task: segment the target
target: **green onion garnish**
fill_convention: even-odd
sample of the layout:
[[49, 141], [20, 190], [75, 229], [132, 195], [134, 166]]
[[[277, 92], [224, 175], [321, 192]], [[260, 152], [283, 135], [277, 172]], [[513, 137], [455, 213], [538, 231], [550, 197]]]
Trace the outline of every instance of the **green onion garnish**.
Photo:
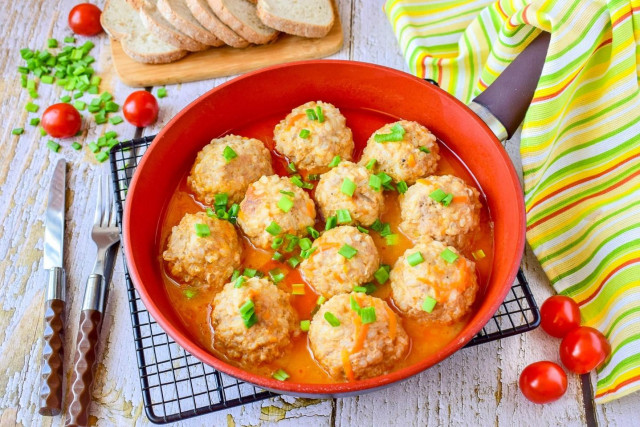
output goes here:
[[58, 152], [60, 148], [60, 145], [57, 143], [51, 140], [50, 139], [47, 143], [47, 146], [51, 151]]
[[323, 123], [325, 120], [322, 108], [320, 106], [316, 106], [316, 113], [317, 119], [319, 123]]
[[381, 266], [374, 274], [374, 277], [379, 284], [381, 285], [385, 283], [389, 278], [389, 273], [385, 267]]
[[295, 269], [302, 261], [303, 260], [299, 257], [295, 255], [288, 259], [287, 261], [287, 265], [288, 264], [293, 268]]
[[163, 98], [167, 96], [167, 91], [165, 87], [162, 87], [158, 89], [157, 94], [158, 98]]
[[365, 168], [371, 171], [377, 162], [377, 160], [376, 159], [372, 159], [366, 164]]
[[234, 282], [234, 288], [241, 288], [245, 281], [245, 279], [243, 276], [239, 276]]
[[281, 210], [286, 213], [289, 212], [294, 205], [294, 203], [289, 196], [284, 195], [278, 200], [277, 205], [280, 209]]
[[391, 228], [389, 223], [384, 223], [382, 228], [380, 232], [380, 236], [382, 237], [386, 237], [392, 234]]
[[294, 163], [292, 162], [290, 163], [288, 163], [286, 167], [288, 171], [292, 173], [296, 173], [297, 171], [297, 169]]
[[364, 293], [368, 292], [367, 291], [367, 288], [362, 286], [357, 286], [353, 288], [353, 292]]
[[302, 129], [299, 134], [299, 137], [305, 139], [307, 139], [310, 135], [310, 131], [307, 129]]
[[361, 309], [359, 313], [361, 318], [362, 324], [367, 324], [372, 323], [376, 321], [376, 318], [375, 307], [371, 306], [369, 307], [365, 307]]
[[400, 194], [404, 194], [408, 190], [408, 186], [406, 182], [404, 181], [399, 181], [397, 184], [397, 190]]
[[45, 75], [41, 77], [40, 81], [44, 84], [52, 84], [54, 81], [54, 77], [52, 76]]
[[279, 235], [282, 231], [282, 229], [276, 222], [272, 221], [268, 227], [266, 229], [267, 232], [272, 235], [275, 236]]
[[102, 163], [108, 159], [108, 156], [107, 152], [103, 152], [105, 151], [98, 153], [95, 156], [96, 159], [101, 163]]
[[337, 225], [337, 218], [336, 216], [332, 216], [328, 218], [327, 219], [325, 226], [325, 231], [329, 230], [333, 228]]
[[380, 143], [391, 142], [395, 142], [402, 141], [404, 136], [405, 132], [404, 128], [398, 123], [397, 123], [391, 128], [391, 132], [388, 134], [374, 134], [374, 140]]
[[217, 208], [221, 207], [226, 208], [226, 206], [228, 202], [228, 194], [226, 193], [219, 193], [214, 196], [214, 206]]
[[105, 111], [110, 112], [116, 112], [119, 110], [119, 106], [117, 103], [110, 101], [105, 104]]
[[48, 39], [47, 44], [48, 48], [54, 48], [58, 47], [58, 42], [56, 39], [52, 38], [50, 39]]
[[64, 37], [64, 42], [67, 43], [75, 43], [75, 41], [76, 41], [74, 37], [68, 36], [66, 37]]
[[310, 120], [314, 121], [318, 119], [314, 110], [312, 109], [306, 109], [305, 112], [309, 120]]
[[295, 193], [293, 192], [282, 190], [278, 191], [282, 194], [292, 197], [295, 197]]
[[385, 235], [385, 239], [386, 245], [391, 246], [393, 246], [398, 245], [399, 241], [399, 235], [397, 234], [390, 234], [386, 236]]
[[369, 178], [369, 186], [373, 189], [378, 192], [381, 191], [382, 185], [382, 181], [379, 176], [375, 175], [371, 175]]
[[450, 193], [446, 195], [446, 197], [440, 202], [445, 206], [449, 206], [453, 199], [454, 195]]
[[313, 189], [313, 184], [308, 183], [303, 181], [299, 175], [295, 175], [291, 177], [290, 176], [290, 181], [295, 185], [298, 187], [308, 189]]
[[276, 284], [283, 280], [285, 278], [285, 274], [278, 268], [271, 270], [268, 274], [271, 280]]
[[307, 180], [310, 181], [319, 181], [320, 177], [320, 175], [316, 174], [310, 174], [307, 176]]
[[82, 101], [75, 101], [73, 105], [77, 110], [82, 111], [86, 108], [86, 103]]
[[311, 248], [312, 244], [311, 240], [308, 238], [301, 238], [298, 243], [299, 247], [303, 250], [307, 250]]
[[245, 268], [242, 274], [247, 277], [250, 278], [252, 278], [256, 276], [257, 270], [248, 268]]
[[301, 331], [305, 332], [309, 331], [310, 324], [310, 320], [304, 320], [300, 321], [300, 327]]
[[350, 297], [350, 305], [351, 309], [357, 312], [359, 312], [359, 311], [361, 308], [357, 301], [356, 300], [352, 294]]
[[277, 251], [273, 253], [272, 259], [276, 261], [281, 261], [283, 257], [283, 255], [279, 252]]
[[197, 293], [197, 291], [191, 289], [187, 289], [183, 291], [183, 295], [184, 294], [186, 298], [190, 299], [194, 297]]
[[20, 135], [24, 133], [24, 129], [22, 128], [14, 128], [11, 133], [14, 135]]
[[239, 270], [234, 270], [233, 272], [230, 280], [233, 281], [235, 281], [241, 274]]
[[304, 259], [308, 259], [311, 255], [317, 248], [315, 247], [311, 247], [311, 248], [304, 250], [302, 250], [300, 256]]
[[113, 116], [108, 119], [111, 124], [116, 125], [122, 123], [124, 120], [119, 116]]
[[472, 253], [473, 256], [476, 260], [485, 258], [486, 255], [482, 249], [480, 249]]
[[92, 142], [91, 141], [88, 145], [89, 148], [92, 153], [97, 153], [100, 149], [100, 148], [96, 143]]
[[430, 150], [426, 147], [419, 147], [419, 150], [425, 153], [429, 154], [430, 152]]
[[280, 381], [284, 381], [288, 379], [290, 377], [284, 370], [280, 369], [279, 370], [273, 373], [272, 376], [275, 379]]
[[316, 302], [316, 305], [322, 305], [325, 301], [326, 303], [326, 299], [325, 297], [321, 295], [322, 296], [319, 296]]
[[394, 188], [392, 184], [392, 178], [387, 174], [383, 172], [381, 172], [376, 175], [381, 179], [382, 185], [383, 187], [388, 190], [394, 190]]
[[216, 215], [213, 209], [209, 208], [206, 208], [206, 212], [207, 216], [212, 217], [210, 218], [216, 217]]
[[446, 262], [450, 263], [454, 263], [459, 257], [456, 253], [452, 251], [448, 248], [446, 248], [440, 255]]
[[430, 198], [437, 202], [441, 202], [447, 197], [447, 193], [445, 192], [440, 188], [438, 188], [429, 194]]
[[313, 239], [317, 239], [319, 237], [320, 233], [314, 228], [310, 226], [307, 226], [306, 229], [307, 231]]
[[423, 310], [428, 313], [432, 312], [437, 302], [435, 299], [428, 296], [426, 296], [424, 301], [422, 305], [422, 310]]
[[346, 195], [350, 197], [352, 197], [356, 189], [356, 185], [352, 180], [348, 178], [344, 178], [341, 188], [341, 192]]
[[407, 257], [407, 262], [412, 266], [416, 266], [424, 262], [424, 258], [420, 252], [415, 252]]
[[114, 98], [113, 97], [109, 92], [104, 92], [100, 95], [100, 99], [105, 102], [109, 101]]
[[285, 252], [290, 252], [294, 250], [298, 244], [299, 240], [300, 240], [297, 236], [289, 234], [285, 235], [285, 239], [289, 242], [285, 248]]
[[371, 229], [378, 232], [382, 231], [384, 227], [384, 223], [383, 223], [378, 219], [376, 219], [374, 223], [370, 226]]
[[237, 157], [237, 154], [231, 147], [227, 146], [226, 146], [223, 151], [223, 156], [228, 164], [231, 160]]
[[72, 148], [77, 151], [81, 149], [82, 147], [82, 145], [77, 142], [73, 142], [71, 145]]
[[352, 219], [348, 210], [346, 209], [340, 209], [336, 211], [337, 223], [340, 224], [345, 224], [349, 223], [353, 220]]
[[194, 225], [196, 234], [199, 237], [208, 237], [210, 234], [210, 229], [208, 225], [200, 223], [197, 223]]
[[39, 106], [33, 103], [29, 102], [28, 102], [25, 107], [26, 111], [31, 112], [33, 113], [38, 111], [39, 107]]
[[241, 306], [239, 310], [243, 321], [246, 327], [249, 328], [259, 321], [255, 313], [255, 306], [252, 300], [250, 299]]
[[334, 157], [328, 165], [329, 168], [332, 168], [338, 166], [338, 165], [341, 161], [341, 157], [338, 155]]
[[278, 249], [283, 244], [284, 240], [282, 237], [276, 237], [273, 241], [271, 245], [271, 248], [274, 249]]
[[352, 258], [356, 255], [358, 251], [353, 247], [347, 244], [344, 244], [338, 252], [341, 255], [347, 259], [351, 259]]
[[359, 225], [355, 227], [360, 231], [360, 232], [365, 234], [369, 234], [369, 230], [368, 230], [365, 228]]
[[324, 315], [324, 319], [333, 327], [337, 327], [341, 324], [338, 318], [332, 313], [327, 311]]

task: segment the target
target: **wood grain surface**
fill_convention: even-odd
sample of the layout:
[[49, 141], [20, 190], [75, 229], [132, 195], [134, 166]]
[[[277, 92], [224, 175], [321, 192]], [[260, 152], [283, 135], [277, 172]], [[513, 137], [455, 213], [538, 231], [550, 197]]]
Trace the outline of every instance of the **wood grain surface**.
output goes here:
[[[0, 157], [0, 307], [0, 405], [0, 426], [63, 425], [63, 417], [41, 418], [38, 411], [40, 362], [43, 347], [44, 273], [42, 269], [43, 221], [49, 180], [56, 160], [62, 156], [69, 161], [65, 257], [67, 280], [67, 300], [65, 348], [74, 348], [84, 283], [91, 271], [95, 250], [90, 234], [98, 176], [108, 165], [98, 164], [86, 146], [79, 153], [69, 148], [70, 141], [65, 141], [59, 154], [50, 151], [36, 129], [28, 125], [28, 118], [40, 115], [46, 106], [58, 101], [62, 93], [57, 85], [40, 85], [37, 114], [28, 114], [23, 107], [30, 98], [21, 85], [16, 68], [21, 63], [19, 50], [24, 47], [43, 49], [49, 36], [61, 40], [70, 33], [65, 20], [75, 0], [24, 0], [7, 3], [0, 14], [0, 34], [4, 35], [0, 52], [0, 101], [2, 150]], [[462, 350], [422, 374], [387, 389], [362, 396], [341, 399], [315, 400], [280, 397], [188, 420], [177, 426], [247, 425], [310, 426], [356, 425], [360, 426], [489, 425], [571, 426], [588, 425], [625, 426], [638, 425], [636, 412], [640, 406], [640, 393], [592, 409], [590, 382], [582, 383], [577, 375], [570, 375], [567, 395], [550, 405], [534, 405], [523, 398], [517, 387], [518, 376], [525, 365], [540, 360], [558, 361], [558, 342], [539, 329], [526, 334]], [[91, 408], [91, 423], [101, 426], [151, 425], [144, 415], [121, 259], [117, 263], [103, 327]], [[342, 0], [338, 2], [345, 44], [332, 58], [372, 62], [407, 71], [406, 67], [391, 29], [382, 11], [382, 0]], [[168, 97], [159, 100], [161, 110], [158, 123], [142, 132], [146, 135], [153, 135], [183, 107], [228, 77], [167, 87]], [[94, 67], [103, 80], [100, 88], [113, 94], [120, 104], [131, 90], [116, 77], [107, 38], [104, 34], [91, 40], [96, 42]], [[551, 287], [530, 250], [526, 250], [523, 265], [538, 303], [551, 294]], [[129, 124], [95, 126], [93, 119], [85, 121], [83, 134], [75, 140], [85, 144], [114, 129], [122, 140], [132, 138], [137, 130]], [[73, 353], [65, 352], [65, 408], [69, 401], [68, 392]], [[515, 164], [519, 166], [518, 135], [506, 145]], [[17, 137], [10, 132], [15, 127], [25, 127], [25, 133]]]

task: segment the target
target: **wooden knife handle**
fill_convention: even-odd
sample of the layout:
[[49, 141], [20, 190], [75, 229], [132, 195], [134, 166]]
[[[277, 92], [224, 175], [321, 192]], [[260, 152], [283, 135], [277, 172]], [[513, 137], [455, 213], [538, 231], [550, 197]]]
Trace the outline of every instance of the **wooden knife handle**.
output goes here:
[[41, 372], [40, 406], [39, 413], [45, 416], [54, 416], [60, 414], [61, 410], [62, 400], [63, 363], [64, 357], [63, 345], [64, 341], [63, 335], [64, 323], [65, 301], [58, 299], [45, 300], [44, 335], [43, 362]]
[[81, 311], [80, 323], [78, 331], [70, 392], [71, 392], [71, 401], [69, 405], [66, 423], [67, 426], [88, 426], [89, 409], [91, 401], [91, 393], [95, 370], [95, 364], [97, 356], [97, 346], [102, 318], [102, 312], [90, 309]]

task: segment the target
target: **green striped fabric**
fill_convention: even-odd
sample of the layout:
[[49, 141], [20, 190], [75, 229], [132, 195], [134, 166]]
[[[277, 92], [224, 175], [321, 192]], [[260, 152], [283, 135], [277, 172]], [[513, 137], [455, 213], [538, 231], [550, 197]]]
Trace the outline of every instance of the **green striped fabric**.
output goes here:
[[388, 0], [384, 8], [412, 72], [419, 77], [433, 79], [443, 88], [467, 103], [486, 88], [542, 30], [552, 33], [549, 51], [534, 98], [523, 123], [521, 142], [527, 216], [527, 238], [555, 289], [577, 301], [580, 306], [584, 324], [597, 328], [606, 335], [612, 346], [612, 356], [598, 372], [596, 402], [603, 403], [640, 389], [640, 0], [495, 1], [443, 0], [426, 1]]

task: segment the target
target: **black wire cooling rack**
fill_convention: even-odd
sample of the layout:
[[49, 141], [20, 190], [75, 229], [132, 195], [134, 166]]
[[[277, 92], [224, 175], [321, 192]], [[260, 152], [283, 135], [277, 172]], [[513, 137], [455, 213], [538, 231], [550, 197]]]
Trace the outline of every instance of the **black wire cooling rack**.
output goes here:
[[[134, 339], [145, 412], [151, 422], [159, 424], [168, 423], [265, 399], [276, 395], [224, 374], [201, 362], [183, 349], [170, 338], [148, 313], [132, 283], [125, 263], [125, 274]], [[539, 312], [524, 275], [521, 269], [510, 291], [498, 311], [477, 336], [466, 345], [468, 347], [522, 333], [536, 328], [539, 323]], [[118, 144], [110, 151], [110, 163], [120, 226], [128, 186], [139, 161], [153, 140], [153, 135]]]

